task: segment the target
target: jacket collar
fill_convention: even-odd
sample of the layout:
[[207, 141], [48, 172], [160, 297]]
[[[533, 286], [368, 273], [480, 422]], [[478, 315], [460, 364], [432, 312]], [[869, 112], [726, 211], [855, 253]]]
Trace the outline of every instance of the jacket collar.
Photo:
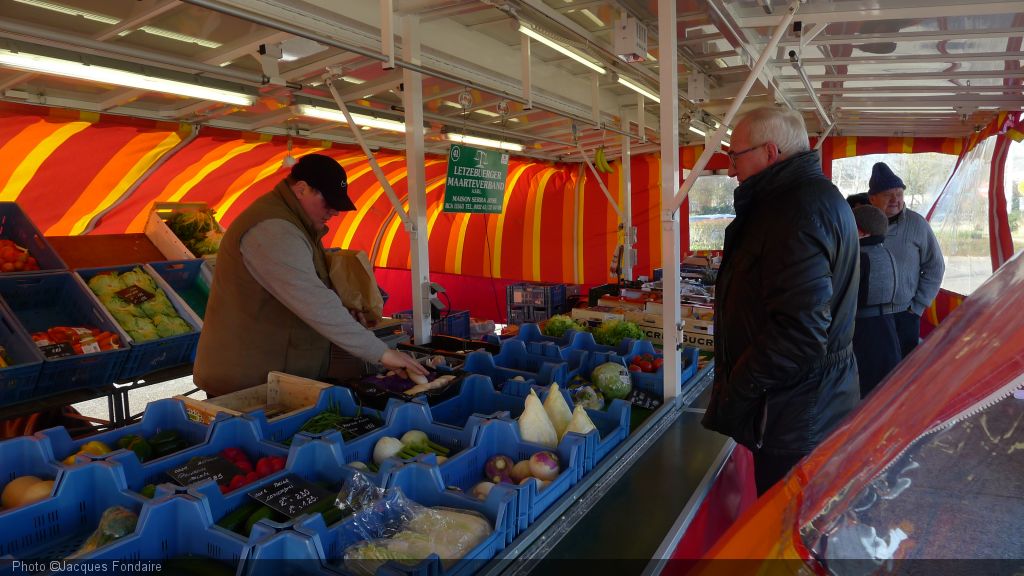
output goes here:
[[326, 226], [318, 226], [311, 220], [298, 200], [294, 192], [290, 187], [286, 180], [281, 180], [273, 191], [284, 203], [287, 207], [302, 223], [307, 232], [313, 237], [321, 240], [329, 230]]
[[734, 193], [734, 205], [738, 216], [745, 211], [756, 201], [767, 199], [775, 194], [784, 190], [794, 181], [815, 177], [825, 178], [821, 169], [819, 152], [815, 150], [810, 150], [798, 154], [772, 165], [751, 177], [737, 187]]

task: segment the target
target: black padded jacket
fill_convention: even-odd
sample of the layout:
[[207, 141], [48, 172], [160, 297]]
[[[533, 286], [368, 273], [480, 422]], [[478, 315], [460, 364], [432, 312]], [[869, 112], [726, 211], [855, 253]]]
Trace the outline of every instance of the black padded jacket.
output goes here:
[[736, 218], [726, 229], [723, 257], [716, 286], [715, 347], [715, 376], [711, 400], [703, 421], [704, 426], [727, 435], [751, 449], [783, 455], [808, 454], [859, 402], [857, 371], [852, 346], [859, 282], [859, 246], [855, 219], [845, 199], [821, 171], [818, 153], [810, 150], [775, 164], [742, 183], [735, 191]]

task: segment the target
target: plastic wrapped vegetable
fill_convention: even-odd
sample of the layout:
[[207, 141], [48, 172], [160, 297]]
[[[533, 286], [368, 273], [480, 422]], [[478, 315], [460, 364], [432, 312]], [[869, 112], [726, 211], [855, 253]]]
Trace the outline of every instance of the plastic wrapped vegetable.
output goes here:
[[565, 400], [557, 383], [552, 383], [547, 397], [543, 404], [545, 411], [554, 427], [558, 438], [561, 438], [570, 422], [572, 418], [572, 414], [568, 405]]
[[160, 337], [155, 326], [151, 320], [144, 318], [131, 317], [127, 323], [120, 322], [122, 327], [129, 335], [134, 340], [138, 342], [143, 342], [157, 339]]
[[140, 307], [146, 316], [153, 318], [157, 316], [177, 316], [177, 313], [170, 301], [162, 290], [157, 289], [154, 293], [155, 297], [141, 304]]
[[191, 326], [181, 318], [176, 316], [156, 316], [151, 319], [159, 336], [164, 338], [191, 333], [193, 330]]
[[582, 406], [585, 408], [595, 410], [603, 410], [605, 405], [605, 400], [603, 395], [592, 386], [586, 385], [572, 390], [573, 401], [578, 406]]
[[524, 441], [541, 445], [550, 448], [555, 448], [558, 444], [558, 436], [555, 428], [535, 392], [531, 390], [525, 401], [525, 408], [518, 420], [520, 435]]
[[117, 292], [126, 288], [125, 284], [115, 272], [110, 274], [98, 274], [94, 276], [88, 281], [88, 285], [93, 292], [102, 299], [113, 296]]
[[139, 267], [136, 267], [129, 271], [121, 273], [120, 278], [121, 282], [127, 287], [134, 285], [151, 293], [157, 292], [158, 288], [156, 283], [152, 277]]
[[72, 558], [87, 554], [106, 544], [134, 533], [139, 518], [136, 513], [124, 507], [114, 506], [105, 510], [96, 529], [79, 549], [70, 557]]
[[346, 548], [344, 555], [345, 567], [356, 574], [373, 575], [387, 560], [395, 560], [412, 566], [434, 554], [441, 558], [445, 569], [449, 568], [492, 534], [492, 527], [487, 519], [471, 511], [442, 508], [426, 508], [406, 498], [397, 488], [389, 491], [371, 507], [355, 517], [354, 527], [365, 540]]

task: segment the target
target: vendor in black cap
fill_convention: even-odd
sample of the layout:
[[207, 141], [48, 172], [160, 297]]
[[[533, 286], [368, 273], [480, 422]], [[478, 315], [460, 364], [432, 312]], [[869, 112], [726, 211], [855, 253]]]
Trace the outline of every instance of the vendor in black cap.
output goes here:
[[327, 373], [331, 342], [362, 360], [425, 375], [427, 371], [406, 354], [391, 349], [349, 313], [332, 287], [322, 239], [327, 231], [326, 223], [340, 212], [356, 209], [347, 194], [347, 174], [337, 161], [325, 155], [311, 154], [302, 157], [289, 173], [272, 191], [256, 200], [233, 221], [224, 236], [218, 253], [216, 270], [194, 367], [194, 383], [213, 397], [264, 383], [270, 370], [314, 379], [323, 378]]

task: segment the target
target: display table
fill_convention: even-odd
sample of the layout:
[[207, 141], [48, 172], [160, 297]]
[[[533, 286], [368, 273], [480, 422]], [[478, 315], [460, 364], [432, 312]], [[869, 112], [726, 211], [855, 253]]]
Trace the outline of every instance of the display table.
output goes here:
[[677, 404], [663, 406], [565, 497], [484, 568], [479, 574], [502, 575], [562, 573], [568, 565], [564, 560], [595, 559], [614, 561], [616, 572], [639, 574], [647, 569], [649, 560], [658, 554], [667, 534], [683, 531], [696, 513], [735, 445], [729, 438], [702, 428], [700, 421], [709, 399], [714, 363], [710, 363], [683, 386], [681, 395]]
[[76, 389], [7, 406], [0, 408], [0, 421], [54, 409], [98, 398], [107, 397], [108, 401], [109, 419], [107, 426], [112, 428], [124, 425], [132, 420], [128, 396], [129, 391], [189, 376], [192, 374], [192, 364], [187, 364], [156, 371], [139, 378], [126, 381], [118, 381], [100, 387]]

